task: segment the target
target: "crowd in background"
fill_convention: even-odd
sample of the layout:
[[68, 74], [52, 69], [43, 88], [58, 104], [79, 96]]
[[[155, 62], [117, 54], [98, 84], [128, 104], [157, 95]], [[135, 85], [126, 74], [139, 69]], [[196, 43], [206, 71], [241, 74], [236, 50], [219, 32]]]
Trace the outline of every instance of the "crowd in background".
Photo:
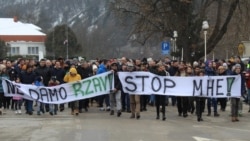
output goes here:
[[[250, 103], [250, 77], [250, 73], [248, 70], [250, 66], [245, 64], [241, 61], [240, 57], [236, 56], [228, 60], [217, 60], [202, 62], [204, 61], [195, 61], [192, 63], [187, 63], [183, 61], [172, 60], [167, 57], [160, 60], [155, 60], [151, 58], [135, 59], [130, 59], [123, 57], [119, 59], [115, 58], [109, 59], [98, 59], [89, 61], [85, 60], [78, 60], [74, 59], [70, 60], [64, 60], [61, 56], [55, 60], [41, 59], [39, 62], [32, 59], [25, 59], [21, 58], [14, 61], [2, 59], [0, 61], [0, 78], [5, 78], [20, 83], [41, 86], [54, 86], [83, 79], [109, 71], [113, 71], [115, 80], [115, 88], [108, 94], [88, 99], [85, 99], [59, 105], [55, 104], [46, 104], [35, 101], [24, 99], [21, 97], [16, 96], [12, 97], [5, 97], [2, 84], [2, 79], [0, 79], [0, 114], [4, 114], [8, 110], [12, 110], [17, 114], [21, 114], [24, 109], [27, 114], [32, 115], [35, 111], [38, 116], [47, 112], [52, 115], [56, 115], [58, 111], [63, 112], [66, 106], [71, 108], [71, 115], [77, 115], [83, 111], [87, 112], [90, 106], [95, 102], [100, 110], [101, 111], [109, 111], [111, 116], [116, 112], [119, 118], [123, 112], [131, 113], [130, 118], [140, 119], [142, 111], [147, 111], [147, 107], [148, 105], [156, 107], [156, 119], [160, 119], [160, 113], [162, 113], [161, 119], [166, 121], [166, 112], [165, 107], [170, 105], [177, 106], [177, 112], [178, 116], [188, 117], [189, 114], [197, 114], [197, 121], [203, 121], [202, 115], [207, 107], [207, 112], [206, 116], [220, 117], [219, 111], [224, 112], [228, 104], [229, 98], [207, 98], [195, 97], [152, 95], [139, 95], [124, 93], [117, 72], [120, 71], [145, 71], [164, 76], [177, 76], [181, 77], [198, 76], [214, 76], [237, 75], [241, 75], [242, 82], [241, 91], [243, 101], [239, 98], [230, 98], [231, 112], [232, 122], [240, 121], [238, 117], [242, 115], [242, 102]], [[220, 106], [220, 110], [218, 110], [218, 103]]]

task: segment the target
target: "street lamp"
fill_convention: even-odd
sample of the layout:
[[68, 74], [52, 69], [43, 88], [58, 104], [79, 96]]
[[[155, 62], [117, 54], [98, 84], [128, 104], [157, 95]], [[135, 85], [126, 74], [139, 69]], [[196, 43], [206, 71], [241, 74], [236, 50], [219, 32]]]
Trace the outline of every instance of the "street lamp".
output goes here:
[[8, 56], [10, 60], [11, 58], [11, 45], [8, 43], [6, 43], [7, 48], [8, 52]]
[[202, 28], [204, 32], [204, 59], [205, 63], [207, 59], [206, 53], [207, 55], [206, 50], [207, 52], [207, 38], [206, 40], [207, 35], [207, 31], [209, 27], [209, 25], [207, 21], [203, 21], [202, 26]]
[[[177, 31], [173, 31], [174, 43], [173, 51], [175, 54], [177, 50], [176, 43], [176, 42], [178, 35]], [[175, 57], [174, 58], [175, 60]]]

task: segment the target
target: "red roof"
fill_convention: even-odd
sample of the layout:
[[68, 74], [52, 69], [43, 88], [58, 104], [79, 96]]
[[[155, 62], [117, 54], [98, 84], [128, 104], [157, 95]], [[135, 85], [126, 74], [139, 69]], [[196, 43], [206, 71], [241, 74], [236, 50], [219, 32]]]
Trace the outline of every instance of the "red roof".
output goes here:
[[0, 35], [0, 39], [6, 42], [15, 41], [13, 42], [19, 41], [34, 42], [45, 42], [46, 36], [38, 35]]

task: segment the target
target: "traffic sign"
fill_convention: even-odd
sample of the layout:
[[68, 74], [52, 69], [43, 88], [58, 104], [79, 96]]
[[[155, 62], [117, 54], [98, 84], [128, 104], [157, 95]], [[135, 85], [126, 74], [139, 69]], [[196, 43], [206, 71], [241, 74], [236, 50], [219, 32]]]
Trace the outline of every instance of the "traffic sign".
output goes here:
[[162, 42], [162, 47], [161, 45], [162, 49], [162, 54], [164, 55], [168, 55], [170, 51], [170, 42]]

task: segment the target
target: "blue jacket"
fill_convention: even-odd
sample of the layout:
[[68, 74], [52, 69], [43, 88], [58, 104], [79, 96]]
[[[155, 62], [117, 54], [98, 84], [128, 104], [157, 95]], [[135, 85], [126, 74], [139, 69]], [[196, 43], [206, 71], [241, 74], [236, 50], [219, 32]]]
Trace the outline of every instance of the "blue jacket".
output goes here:
[[98, 69], [97, 72], [97, 74], [100, 74], [108, 71], [108, 70], [104, 64], [101, 64]]
[[44, 86], [44, 84], [40, 81], [35, 80], [34, 84], [36, 85], [34, 86]]

